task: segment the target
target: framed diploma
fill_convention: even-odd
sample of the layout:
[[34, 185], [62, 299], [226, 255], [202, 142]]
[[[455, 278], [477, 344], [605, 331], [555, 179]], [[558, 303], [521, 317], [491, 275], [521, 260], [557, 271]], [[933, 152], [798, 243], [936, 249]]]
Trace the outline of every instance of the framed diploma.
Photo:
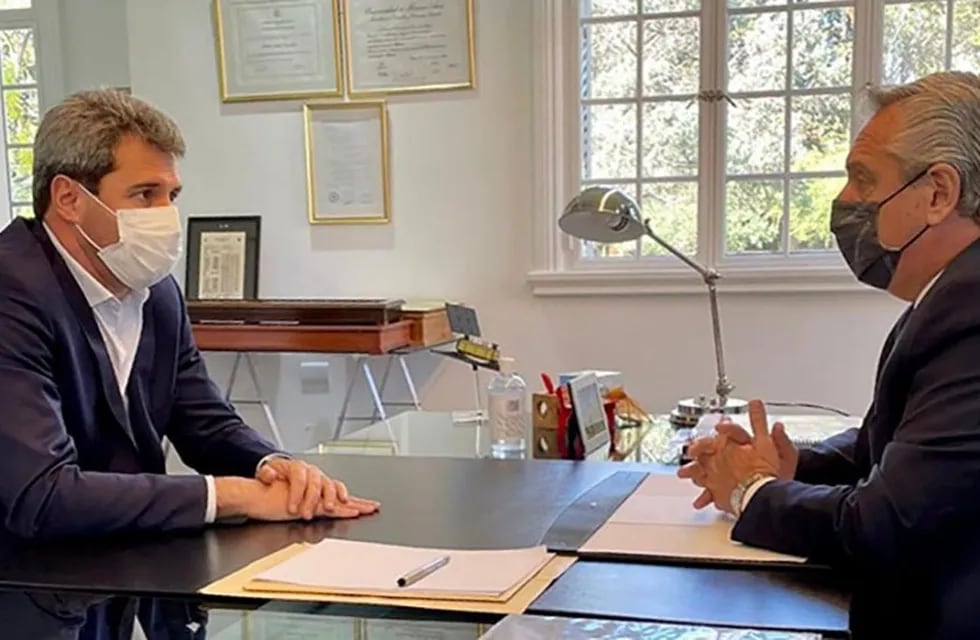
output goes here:
[[334, 0], [213, 0], [221, 98], [223, 102], [330, 97], [341, 96], [340, 31], [337, 6]]
[[352, 98], [397, 93], [475, 88], [475, 61], [473, 15], [473, 0], [342, 0], [345, 30], [347, 88]]
[[188, 219], [188, 246], [185, 283], [185, 295], [188, 300], [257, 300], [261, 218], [257, 216], [236, 216], [232, 217], [192, 217]]
[[355, 101], [353, 102], [313, 104], [304, 104], [304, 118], [308, 211], [309, 222], [313, 224], [382, 224], [390, 221], [389, 202], [389, 167], [387, 110], [384, 101]]

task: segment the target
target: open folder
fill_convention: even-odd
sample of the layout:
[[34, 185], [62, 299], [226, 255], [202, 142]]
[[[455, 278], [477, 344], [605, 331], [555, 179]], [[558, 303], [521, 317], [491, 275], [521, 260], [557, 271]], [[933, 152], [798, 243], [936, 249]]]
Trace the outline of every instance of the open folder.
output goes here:
[[[504, 602], [537, 574], [554, 556], [543, 547], [503, 550], [447, 550], [397, 546], [330, 539], [307, 548], [275, 566], [255, 575], [244, 588], [251, 591], [297, 592], [357, 596], [377, 596], [400, 598]], [[399, 579], [436, 560], [448, 558], [440, 567], [408, 586], [398, 586]]]
[[742, 545], [730, 539], [734, 519], [710, 506], [703, 510], [694, 510], [692, 503], [701, 490], [690, 482], [671, 475], [651, 473], [579, 550], [581, 556], [595, 556], [645, 558], [668, 560], [677, 559], [724, 564], [763, 563], [800, 564], [806, 559]]

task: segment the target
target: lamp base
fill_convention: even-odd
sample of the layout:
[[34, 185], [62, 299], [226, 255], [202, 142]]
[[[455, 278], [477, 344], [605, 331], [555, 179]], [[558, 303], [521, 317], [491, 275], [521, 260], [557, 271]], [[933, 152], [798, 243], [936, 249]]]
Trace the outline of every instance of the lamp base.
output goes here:
[[717, 398], [708, 399], [704, 396], [699, 396], [680, 400], [670, 414], [670, 424], [677, 429], [694, 428], [702, 416], [708, 413], [737, 414], [747, 413], [748, 402], [737, 398], [728, 398], [722, 406]]

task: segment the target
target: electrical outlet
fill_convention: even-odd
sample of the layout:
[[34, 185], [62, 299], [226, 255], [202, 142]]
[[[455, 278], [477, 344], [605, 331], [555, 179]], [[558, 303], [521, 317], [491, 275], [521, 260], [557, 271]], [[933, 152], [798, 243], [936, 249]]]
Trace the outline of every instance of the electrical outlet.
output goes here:
[[300, 364], [300, 376], [301, 392], [304, 394], [326, 394], [330, 393], [330, 364], [326, 361], [307, 361]]

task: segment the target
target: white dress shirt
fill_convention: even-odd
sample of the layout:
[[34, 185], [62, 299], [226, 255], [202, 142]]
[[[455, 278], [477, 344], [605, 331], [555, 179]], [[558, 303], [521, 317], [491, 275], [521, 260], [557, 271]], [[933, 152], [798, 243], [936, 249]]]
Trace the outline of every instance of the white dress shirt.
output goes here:
[[[134, 291], [120, 300], [86, 270], [68, 253], [48, 227], [43, 225], [53, 244], [65, 262], [91, 308], [111, 362], [122, 400], [128, 413], [128, 400], [126, 391], [143, 329], [143, 306], [150, 295], [148, 290]], [[204, 475], [207, 487], [205, 523], [213, 523], [216, 517], [216, 500], [214, 478]]]
[[[761, 487], [776, 479], [773, 477], [766, 477], [758, 480], [747, 488], [743, 495], [742, 502], [740, 506], [739, 513], [743, 513], [748, 506], [752, 498]], [[945, 270], [940, 270], [923, 288], [913, 302], [913, 309], [917, 307], [931, 289], [935, 283], [942, 275]]]

